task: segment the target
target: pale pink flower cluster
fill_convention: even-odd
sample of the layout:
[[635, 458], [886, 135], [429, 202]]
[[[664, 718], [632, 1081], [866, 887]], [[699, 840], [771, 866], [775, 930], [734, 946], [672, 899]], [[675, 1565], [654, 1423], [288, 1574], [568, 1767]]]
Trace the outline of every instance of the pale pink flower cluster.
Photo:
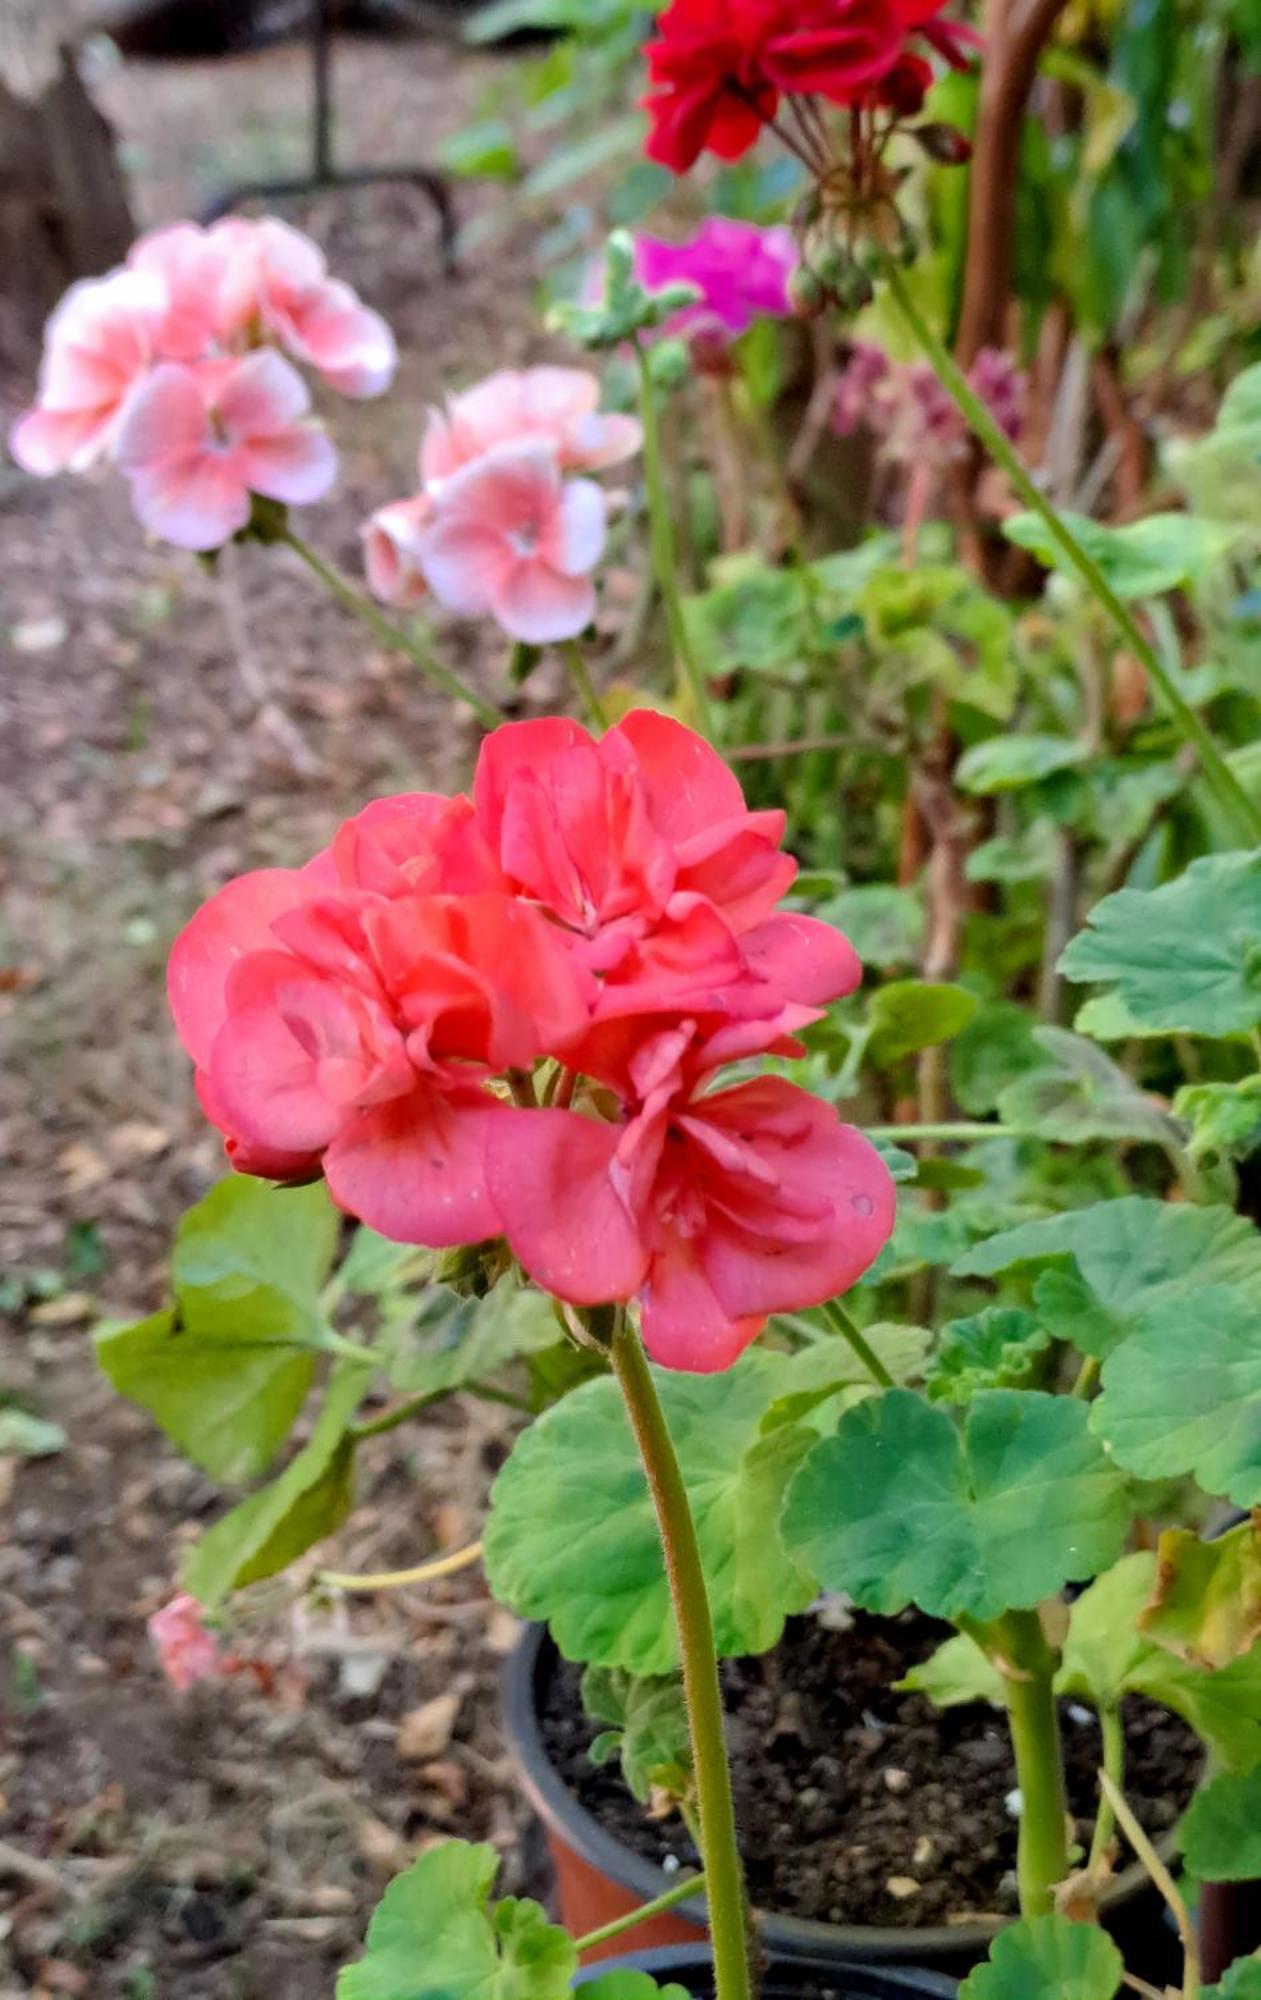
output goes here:
[[198, 1682], [219, 1676], [229, 1668], [218, 1639], [205, 1623], [203, 1606], [194, 1598], [185, 1593], [173, 1598], [147, 1620], [147, 1630], [166, 1678], [175, 1689], [183, 1693]]
[[599, 411], [599, 380], [586, 370], [540, 366], [497, 372], [429, 414], [419, 454], [419, 492], [378, 509], [364, 529], [365, 565], [370, 588], [381, 601], [394, 606], [414, 605], [429, 591], [450, 610], [467, 617], [490, 615], [511, 638], [535, 645], [576, 637], [592, 621], [596, 600], [592, 572], [604, 549], [608, 497], [587, 474], [631, 458], [642, 443], [636, 419]]
[[[959, 457], [967, 447], [968, 429], [959, 411], [928, 365], [894, 363], [879, 345], [855, 341], [836, 385], [831, 425], [839, 435], [849, 435], [864, 427], [876, 437], [881, 457], [909, 467], [927, 462], [939, 467]], [[1022, 424], [1025, 377], [1005, 350], [984, 348], [968, 372], [970, 387], [984, 400], [1005, 434], [1014, 441]]]
[[278, 219], [224, 219], [207, 229], [186, 221], [139, 238], [122, 268], [72, 287], [48, 322], [36, 404], [14, 426], [9, 447], [17, 463], [36, 477], [86, 469], [102, 459], [112, 460], [129, 480], [136, 513], [147, 530], [182, 547], [207, 551], [221, 546], [248, 523], [253, 493], [286, 504], [307, 504], [326, 492], [337, 471], [333, 445], [310, 415], [310, 393], [294, 362], [313, 370], [341, 394], [361, 398], [381, 393], [393, 378], [397, 356], [391, 329], [347, 284], [329, 275], [323, 254], [310, 238]]

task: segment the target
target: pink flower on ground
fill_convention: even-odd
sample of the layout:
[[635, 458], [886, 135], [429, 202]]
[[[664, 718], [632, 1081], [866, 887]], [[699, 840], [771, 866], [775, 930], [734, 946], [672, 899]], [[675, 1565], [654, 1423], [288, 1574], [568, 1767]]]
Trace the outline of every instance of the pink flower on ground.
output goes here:
[[787, 284], [799, 261], [795, 238], [788, 227], [765, 228], [720, 216], [709, 216], [688, 243], [676, 244], [643, 234], [635, 240], [635, 275], [648, 291], [658, 291], [677, 281], [692, 284], [701, 298], [672, 316], [661, 329], [661, 335], [689, 339], [701, 357], [713, 346], [722, 351], [761, 317], [788, 318], [793, 312]]
[[399, 608], [411, 607], [426, 598], [429, 589], [418, 563], [417, 545], [421, 529], [430, 521], [434, 507], [430, 495], [421, 493], [410, 499], [392, 502], [376, 510], [362, 529], [365, 573], [371, 593], [381, 602]]
[[83, 281], [69, 290], [48, 321], [36, 405], [14, 425], [8, 442], [14, 459], [25, 471], [43, 478], [64, 470], [82, 471], [103, 456], [112, 444], [128, 396], [146, 374], [153, 358], [155, 334], [165, 308], [165, 293], [156, 277], [137, 271], [119, 271], [104, 279]]
[[514, 1112], [488, 1134], [488, 1180], [509, 1244], [531, 1276], [552, 1294], [579, 1306], [639, 1298], [644, 1341], [653, 1358], [669, 1367], [707, 1373], [728, 1366], [758, 1333], [770, 1314], [816, 1305], [849, 1287], [876, 1258], [892, 1230], [896, 1198], [890, 1175], [874, 1147], [824, 1103], [781, 1078], [768, 1077], [709, 1094], [686, 1061], [690, 1023], [642, 1043], [632, 1064], [636, 1094], [620, 1127], [556, 1109]]
[[606, 527], [606, 497], [595, 483], [585, 479], [563, 480], [553, 451], [543, 444], [498, 447], [450, 476], [435, 494], [432, 515], [415, 540], [416, 563], [435, 596], [450, 609], [464, 616], [491, 615], [514, 640], [537, 645], [575, 637], [590, 623], [596, 609], [595, 587], [590, 575], [603, 550]]
[[300, 375], [278, 355], [265, 349], [233, 362], [196, 369], [172, 363], [160, 364], [130, 399], [114, 446], [117, 463], [130, 480], [134, 510], [147, 530], [181, 547], [204, 551], [220, 547], [249, 523], [252, 492], [289, 504], [309, 504], [329, 489], [337, 470], [333, 448], [323, 431], [306, 420], [310, 399]]
[[599, 379], [587, 370], [544, 365], [520, 371], [500, 370], [463, 393], [449, 398], [444, 409], [430, 411], [420, 453], [421, 486], [433, 486], [499, 446], [534, 444], [550, 446], [563, 471], [594, 471], [622, 462], [640, 450], [643, 434], [636, 418], [599, 412]]
[[215, 1677], [223, 1672], [226, 1664], [216, 1635], [205, 1626], [203, 1606], [189, 1594], [179, 1594], [147, 1620], [147, 1629], [166, 1678], [175, 1689], [183, 1693], [200, 1681]]

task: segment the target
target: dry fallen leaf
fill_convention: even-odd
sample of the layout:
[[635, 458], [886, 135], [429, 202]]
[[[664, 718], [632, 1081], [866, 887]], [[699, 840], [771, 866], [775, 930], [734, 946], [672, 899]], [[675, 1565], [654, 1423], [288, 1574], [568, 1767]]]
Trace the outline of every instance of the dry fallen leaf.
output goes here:
[[440, 1755], [449, 1743], [460, 1707], [461, 1697], [453, 1692], [434, 1697], [404, 1715], [399, 1722], [396, 1737], [397, 1755], [406, 1762], [425, 1762]]

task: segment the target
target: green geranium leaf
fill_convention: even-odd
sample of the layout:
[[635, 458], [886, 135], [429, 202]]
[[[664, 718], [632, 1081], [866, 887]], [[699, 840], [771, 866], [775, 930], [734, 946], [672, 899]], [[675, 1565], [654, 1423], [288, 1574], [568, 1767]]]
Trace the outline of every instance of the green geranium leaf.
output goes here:
[[1113, 2000], [1120, 1989], [1125, 1968], [1119, 1949], [1109, 1936], [1095, 1925], [1077, 1922], [1057, 1914], [1022, 1920], [1006, 1927], [993, 1939], [987, 1960], [973, 1969], [959, 1989], [959, 2000]]
[[864, 964], [884, 970], [918, 964], [922, 955], [925, 919], [921, 896], [916, 889], [879, 885], [867, 885], [844, 890], [818, 909], [818, 916], [843, 932]]
[[1202, 1881], [1244, 1881], [1261, 1874], [1261, 1766], [1250, 1771], [1225, 1773], [1214, 1778], [1194, 1796], [1177, 1829], [1186, 1868]]
[[[632, 1970], [617, 1970], [584, 1981], [580, 1989], [585, 2000], [693, 2000], [690, 1991], [674, 1982], [660, 1985], [646, 1972]], [[1239, 1996], [1239, 2000], [1251, 2000], [1251, 1996]]]
[[[1061, 517], [1104, 574], [1116, 594], [1127, 600], [1151, 597], [1195, 584], [1222, 559], [1237, 538], [1237, 530], [1218, 521], [1180, 513], [1155, 514], [1121, 527], [1110, 527], [1074, 512], [1064, 512]], [[1003, 531], [1009, 540], [1033, 553], [1042, 563], [1075, 577], [1076, 572], [1039, 516], [1023, 512], [1003, 522]]]
[[171, 1260], [176, 1306], [133, 1324], [103, 1328], [95, 1340], [97, 1359], [114, 1387], [147, 1410], [183, 1452], [216, 1479], [237, 1483], [257, 1476], [270, 1465], [307, 1398], [313, 1377], [315, 1354], [328, 1340], [318, 1295], [334, 1256], [340, 1221], [322, 1185], [283, 1190], [244, 1176], [230, 1176], [182, 1218]]
[[627, 1787], [641, 1804], [648, 1804], [656, 1793], [678, 1800], [688, 1796], [692, 1788], [692, 1753], [686, 1706], [680, 1675], [641, 1677], [616, 1669], [588, 1666], [582, 1680], [582, 1702], [589, 1717], [607, 1726], [590, 1751], [592, 1762], [600, 1765], [619, 1758]]
[[964, 1404], [981, 1390], [992, 1388], [1020, 1388], [1029, 1385], [1038, 1365], [1038, 1358], [1049, 1345], [1050, 1335], [1035, 1315], [1018, 1308], [991, 1307], [974, 1316], [950, 1322], [944, 1328], [924, 1382], [930, 1400]]
[[1166, 1147], [1180, 1143], [1182, 1130], [1129, 1076], [1092, 1042], [1061, 1028], [1046, 1026], [1034, 1029], [1033, 1040], [1041, 1055], [1042, 1066], [1019, 1077], [1002, 1091], [998, 1100], [999, 1117], [1007, 1126], [1040, 1138], [1077, 1143], [1085, 1140], [1126, 1138], [1144, 1140]]
[[369, 1924], [364, 1958], [339, 1972], [336, 1989], [337, 2000], [568, 2000], [578, 1960], [572, 1941], [533, 1900], [508, 1898], [492, 1903], [490, 1897], [500, 1859], [494, 1847], [451, 1840], [428, 1851], [389, 1884]]
[[915, 1667], [893, 1686], [900, 1692], [920, 1692], [942, 1710], [984, 1701], [1001, 1708], [1006, 1706], [1002, 1674], [977, 1642], [965, 1634], [958, 1634], [942, 1644], [926, 1661]]
[[976, 795], [990, 795], [1025, 788], [1063, 771], [1076, 768], [1088, 761], [1088, 747], [1079, 740], [1047, 735], [1014, 735], [1000, 734], [976, 744], [964, 753], [956, 769], [956, 779], [961, 789]]
[[1190, 1123], [1191, 1135], [1188, 1150], [1194, 1160], [1208, 1157], [1239, 1161], [1261, 1148], [1261, 1075], [1254, 1075], [1239, 1082], [1186, 1085], [1177, 1092], [1173, 1102], [1174, 1115]]
[[1156, 1588], [1150, 1602], [1143, 1607], [1139, 1621], [1142, 1630], [1157, 1644], [1196, 1666], [1216, 1669], [1250, 1653], [1261, 1635], [1261, 1534], [1251, 1518], [1212, 1541], [1204, 1541], [1188, 1530], [1168, 1530], [1159, 1535]]
[[1032, 1607], [1071, 1580], [1087, 1578], [1116, 1557], [1129, 1519], [1124, 1484], [1089, 1431], [1087, 1412], [1081, 1403], [1032, 1391], [990, 1390], [977, 1394], [957, 1423], [945, 1409], [905, 1390], [893, 1390], [846, 1412], [833, 1436], [817, 1445], [791, 1484], [782, 1523], [786, 1547], [830, 1589], [846, 1591], [864, 1609], [892, 1616], [912, 1603], [931, 1616], [987, 1622], [1009, 1609]]
[[976, 996], [963, 987], [944, 982], [898, 981], [885, 984], [873, 992], [868, 1014], [866, 1052], [877, 1068], [887, 1068], [927, 1047], [943, 1043], [962, 1031], [976, 1014], [978, 1003]]
[[1206, 1284], [1231, 1284], [1261, 1304], [1261, 1236], [1247, 1220], [1222, 1206], [1189, 1206], [1129, 1196], [1028, 1223], [1004, 1231], [969, 1249], [952, 1266], [956, 1276], [992, 1277], [1015, 1267], [1071, 1259], [1071, 1269], [1043, 1276], [1034, 1291], [1034, 1308], [1055, 1337], [1068, 1339], [1083, 1352], [1102, 1358], [1151, 1307]]
[[379, 1235], [365, 1225], [360, 1225], [354, 1232], [350, 1247], [337, 1272], [337, 1285], [346, 1294], [380, 1296], [391, 1294], [428, 1269], [432, 1263], [432, 1254], [413, 1245], [394, 1242]]
[[1143, 1478], [1193, 1475], [1204, 1490], [1248, 1507], [1261, 1504], [1261, 1309], [1255, 1301], [1226, 1285], [1210, 1285], [1151, 1306], [1103, 1365], [1103, 1391], [1093, 1409], [1093, 1424], [1120, 1464]]
[[[546, 1619], [565, 1657], [645, 1675], [667, 1673], [678, 1664], [677, 1638], [652, 1502], [617, 1385], [607, 1376], [575, 1390], [521, 1435], [495, 1483], [485, 1535], [485, 1566], [495, 1595], [523, 1617]], [[782, 1355], [751, 1353], [729, 1371], [705, 1377], [657, 1371], [659, 1390], [690, 1498], [710, 1589], [718, 1651], [725, 1656], [762, 1652], [776, 1642], [788, 1614], [803, 1609], [813, 1596], [813, 1581], [785, 1552], [774, 1526], [786, 1484], [813, 1440], [812, 1433], [790, 1422], [762, 1432], [767, 1411], [789, 1380]]]
[[275, 1480], [237, 1505], [198, 1540], [184, 1566], [185, 1588], [207, 1608], [215, 1608], [234, 1589], [277, 1573], [344, 1522], [352, 1508], [354, 1444], [348, 1427], [374, 1373], [373, 1363], [339, 1362], [331, 1376], [322, 1409], [310, 1439]]
[[949, 1047], [950, 1086], [963, 1111], [971, 1117], [981, 1118], [996, 1110], [1001, 1093], [1023, 1075], [1043, 1067], [1046, 1059], [1035, 1038], [1036, 1023], [1027, 1010], [1014, 1002], [1000, 1001], [984, 1005]]
[[1237, 1962], [1228, 1968], [1221, 1982], [1201, 1990], [1201, 2000], [1261, 2000], [1261, 1958], [1254, 1956]]
[[380, 1363], [396, 1387], [411, 1393], [438, 1395], [453, 1391], [468, 1382], [494, 1375], [515, 1359], [539, 1353], [557, 1344], [558, 1324], [549, 1299], [510, 1274], [503, 1277], [484, 1298], [464, 1298], [442, 1285], [433, 1285], [403, 1304], [402, 1312], [387, 1317], [380, 1343]]
[[1213, 1672], [1192, 1664], [1155, 1644], [1139, 1624], [1156, 1591], [1158, 1570], [1155, 1554], [1145, 1551], [1127, 1555], [1091, 1584], [1073, 1605], [1056, 1686], [1061, 1694], [1082, 1698], [1099, 1708], [1116, 1707], [1126, 1693], [1144, 1695], [1180, 1715], [1209, 1746], [1218, 1760], [1231, 1767], [1246, 1767], [1261, 1758], [1261, 1647]]
[[1091, 913], [1088, 927], [1069, 944], [1058, 963], [1065, 976], [1078, 983], [1108, 985], [1132, 1017], [1150, 1032], [1199, 1034], [1215, 1037], [1248, 1032], [1261, 1021], [1261, 852], [1201, 857], [1175, 880], [1155, 890], [1124, 889], [1102, 900]]
[[[831, 1431], [843, 1409], [864, 1396], [876, 1392], [881, 1386], [842, 1337], [831, 1332], [786, 1358], [779, 1373], [779, 1390], [767, 1410], [763, 1425], [765, 1431], [786, 1423], [804, 1423], [820, 1435]], [[865, 1338], [896, 1383], [902, 1384], [920, 1377], [933, 1340], [929, 1330], [919, 1327], [879, 1322], [863, 1330]]]

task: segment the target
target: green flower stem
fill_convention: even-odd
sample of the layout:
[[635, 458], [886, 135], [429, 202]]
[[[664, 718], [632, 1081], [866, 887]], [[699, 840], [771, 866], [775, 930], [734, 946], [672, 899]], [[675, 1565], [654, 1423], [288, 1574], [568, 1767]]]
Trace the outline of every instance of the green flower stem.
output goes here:
[[487, 729], [494, 729], [503, 721], [502, 714], [469, 687], [455, 674], [424, 651], [400, 629], [384, 617], [370, 598], [357, 590], [290, 527], [286, 527], [280, 539], [291, 548], [337, 600], [363, 623], [383, 645], [410, 658], [424, 675], [451, 697], [467, 705]]
[[685, 679], [698, 723], [712, 740], [714, 733], [714, 718], [707, 689], [690, 640], [678, 587], [677, 564], [673, 529], [663, 476], [660, 424], [655, 388], [647, 353], [640, 341], [635, 341], [639, 383], [639, 408], [643, 434], [643, 462], [653, 570], [663, 601], [676, 668]]
[[608, 717], [601, 700], [592, 682], [581, 647], [575, 638], [561, 643], [560, 650], [571, 675], [580, 698], [592, 723], [601, 730], [607, 729], [609, 725]]
[[968, 1122], [934, 1124], [912, 1123], [901, 1125], [881, 1125], [864, 1127], [865, 1135], [872, 1140], [896, 1145], [904, 1141], [931, 1141], [943, 1143], [959, 1143], [995, 1139], [1010, 1139], [1030, 1136], [998, 1123]]
[[825, 1302], [821, 1309], [835, 1333], [847, 1343], [874, 1380], [884, 1388], [896, 1386], [894, 1377], [876, 1354], [865, 1337], [844, 1308], [836, 1300]]
[[[1119, 1708], [1110, 1704], [1099, 1711], [1102, 1736], [1103, 1767], [1117, 1793], [1123, 1790], [1125, 1762], [1125, 1736]], [[1092, 1872], [1103, 1868], [1116, 1828], [1116, 1816], [1108, 1791], [1101, 1789], [1094, 1832], [1088, 1859], [1088, 1868]]]
[[696, 1792], [715, 1971], [716, 2000], [750, 2000], [751, 1990], [744, 1882], [737, 1842], [713, 1627], [691, 1507], [655, 1385], [640, 1339], [624, 1310], [619, 1310], [612, 1340], [611, 1362], [626, 1404], [655, 1505], [678, 1628], [683, 1677], [696, 1775]]
[[1026, 1919], [1048, 1913], [1054, 1908], [1054, 1887], [1068, 1875], [1067, 1814], [1062, 1751], [1053, 1683], [1057, 1662], [1035, 1611], [1011, 1611], [981, 1631], [981, 1643], [1000, 1666], [1022, 1805], [1019, 1825], [1017, 1871], [1021, 1913]]
[[706, 1886], [705, 1872], [696, 1872], [680, 1881], [649, 1902], [630, 1911], [574, 1941], [576, 1951], [580, 1955], [669, 1910], [680, 1903], [703, 1894]]
[[1158, 688], [1184, 739], [1196, 748], [1205, 780], [1240, 835], [1250, 844], [1261, 840], [1261, 809], [1247, 795], [1205, 724], [1180, 692], [1170, 672], [1100, 568], [1040, 490], [983, 401], [975, 394], [956, 362], [922, 316], [897, 265], [888, 260], [883, 270], [892, 296], [911, 335], [976, 436], [1007, 475], [1027, 507], [1036, 513], [1095, 601], [1107, 615], [1127, 647], [1142, 664], [1153, 685]]

